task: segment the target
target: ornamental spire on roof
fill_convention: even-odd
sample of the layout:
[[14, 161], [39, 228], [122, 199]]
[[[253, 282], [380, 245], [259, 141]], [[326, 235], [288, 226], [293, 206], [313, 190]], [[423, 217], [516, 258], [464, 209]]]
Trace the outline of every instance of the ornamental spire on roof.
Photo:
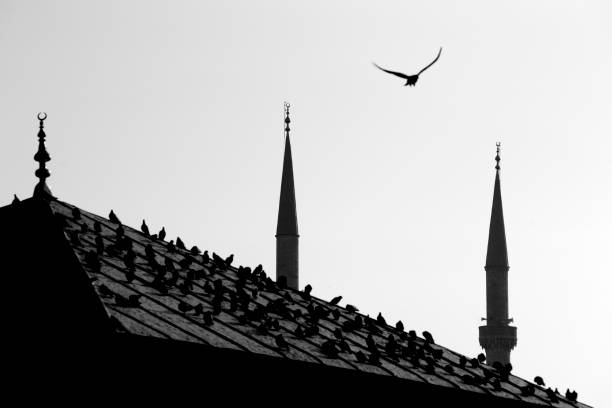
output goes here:
[[35, 187], [33, 197], [40, 198], [53, 198], [50, 190], [46, 183], [46, 179], [51, 175], [46, 168], [46, 162], [52, 160], [46, 150], [45, 143], [44, 121], [47, 117], [47, 113], [42, 112], [37, 115], [39, 122], [38, 140], [39, 138], [38, 150], [34, 156], [34, 160], [39, 163], [39, 168], [34, 172], [39, 181]]
[[487, 310], [486, 325], [479, 327], [479, 343], [485, 350], [487, 363], [492, 364], [497, 361], [503, 364], [510, 363], [510, 353], [517, 343], [517, 328], [509, 324], [514, 321], [509, 316], [508, 289], [508, 273], [509, 269], [502, 204], [499, 171], [500, 173], [500, 143], [497, 143], [496, 162], [496, 173], [493, 198], [485, 269], [486, 273], [486, 298]]
[[295, 191], [292, 163], [292, 158], [289, 131], [290, 133], [289, 103], [285, 103], [285, 146], [278, 216], [276, 236], [276, 269], [277, 281], [285, 280], [288, 287], [299, 289], [298, 270], [298, 241], [299, 237], [298, 233]]
[[285, 146], [279, 207], [277, 227], [276, 235], [298, 235], [296, 204], [295, 193], [290, 136], [289, 137], [290, 130], [289, 103], [285, 103]]
[[496, 175], [494, 187], [494, 191], [490, 224], [486, 262], [486, 266], [497, 266], [508, 267], [508, 260], [506, 240], [502, 203], [499, 171], [500, 173], [500, 143], [497, 143], [497, 149], [495, 158], [496, 164]]

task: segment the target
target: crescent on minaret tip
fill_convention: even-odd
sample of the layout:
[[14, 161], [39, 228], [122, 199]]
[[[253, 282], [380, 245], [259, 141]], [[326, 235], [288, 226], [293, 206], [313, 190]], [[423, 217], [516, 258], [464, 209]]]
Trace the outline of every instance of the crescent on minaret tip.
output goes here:
[[501, 143], [497, 141], [496, 146], [496, 154], [495, 158], [496, 164], [495, 168], [496, 170], [500, 170], [500, 166], [499, 163], [501, 159], [500, 160], [500, 155], [499, 157]]

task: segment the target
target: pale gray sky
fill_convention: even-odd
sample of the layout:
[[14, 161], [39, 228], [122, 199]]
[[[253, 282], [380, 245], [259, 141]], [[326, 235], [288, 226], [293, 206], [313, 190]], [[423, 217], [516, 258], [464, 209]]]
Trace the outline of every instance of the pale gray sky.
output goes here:
[[[608, 1], [417, 2], [327, 1], [0, 1], [0, 141], [0, 199], [7, 204], [14, 194], [29, 197], [35, 184], [36, 112], [46, 110], [51, 191], [60, 199], [104, 216], [113, 207], [124, 223], [137, 227], [144, 217], [154, 231], [164, 226], [171, 237], [226, 255], [234, 252], [237, 263], [263, 266], [274, 273], [274, 237], [282, 163], [284, 100], [292, 103], [292, 141], [299, 221], [301, 284], [312, 283], [315, 295], [327, 299], [339, 294], [366, 313], [404, 320], [406, 328], [431, 331], [439, 343], [472, 356], [480, 352], [477, 327], [485, 313], [485, 254], [493, 187], [495, 142], [502, 142], [502, 189], [510, 263], [510, 312], [518, 328], [518, 345], [511, 357], [517, 374], [530, 379], [540, 374], [552, 387], [577, 389], [581, 402], [609, 407], [611, 315], [612, 171], [612, 4]], [[444, 47], [440, 61], [423, 74], [414, 88], [374, 68], [371, 63], [413, 74], [432, 59], [440, 46]]]

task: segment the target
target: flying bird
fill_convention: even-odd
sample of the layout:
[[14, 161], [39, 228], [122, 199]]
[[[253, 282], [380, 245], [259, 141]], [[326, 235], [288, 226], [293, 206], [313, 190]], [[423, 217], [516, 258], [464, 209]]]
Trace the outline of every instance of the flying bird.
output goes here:
[[420, 74], [422, 73], [434, 64], [439, 58], [441, 54], [442, 48], [441, 46], [439, 52], [435, 59], [428, 65], [424, 68], [419, 71], [416, 75], [406, 75], [402, 73], [388, 70], [381, 67], [374, 63], [372, 64], [379, 69], [387, 73], [397, 76], [401, 78], [406, 79], [404, 86], [414, 86], [418, 79]]

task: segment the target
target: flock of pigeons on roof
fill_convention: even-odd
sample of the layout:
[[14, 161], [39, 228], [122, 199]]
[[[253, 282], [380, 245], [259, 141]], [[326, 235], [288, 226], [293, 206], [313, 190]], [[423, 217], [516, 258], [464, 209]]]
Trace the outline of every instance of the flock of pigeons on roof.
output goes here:
[[[331, 308], [312, 300], [312, 285], [306, 285], [303, 291], [288, 290], [285, 278], [274, 281], [265, 273], [261, 264], [254, 268], [240, 266], [232, 267], [233, 255], [223, 258], [213, 252], [212, 257], [195, 246], [188, 250], [180, 238], [165, 243], [166, 232], [164, 227], [156, 234], [151, 234], [144, 219], [140, 229], [147, 238], [164, 244], [168, 252], [183, 256], [176, 266], [175, 261], [166, 256], [164, 262], [159, 263], [151, 244], [147, 244], [144, 249], [145, 257], [154, 279], [147, 284], [165, 295], [170, 288], [177, 288], [185, 295], [192, 291], [194, 283], [204, 279], [204, 292], [212, 297], [212, 310], [205, 311], [202, 302], [194, 305], [182, 300], [178, 306], [179, 312], [195, 317], [201, 316], [203, 325], [211, 326], [215, 324], [215, 317], [225, 310], [234, 313], [241, 323], [254, 326], [261, 335], [272, 335], [279, 350], [287, 350], [292, 346], [287, 335], [270, 333], [280, 331], [279, 322], [273, 315], [301, 322], [291, 334], [298, 339], [305, 339], [319, 334], [318, 320], [329, 319], [339, 322], [341, 296], [334, 297], [330, 302], [326, 302]], [[357, 313], [357, 307], [346, 303], [344, 310], [351, 316], [333, 331], [333, 338], [329, 338], [321, 344], [321, 352], [329, 358], [338, 358], [340, 353], [351, 353], [358, 363], [380, 365], [381, 356], [396, 362], [402, 359], [432, 375], [438, 366], [448, 373], [455, 373], [452, 363], [443, 365], [443, 349], [436, 347], [432, 334], [426, 331], [422, 333], [424, 341], [418, 338], [415, 330], [405, 331], [403, 322], [399, 321], [393, 327], [388, 324], [380, 312], [375, 319]], [[92, 226], [95, 233], [95, 250], [89, 250], [84, 257], [86, 266], [96, 273], [102, 272], [100, 256], [104, 253], [123, 260], [126, 282], [132, 282], [136, 277], [136, 253], [133, 248], [133, 240], [127, 236], [118, 216], [111, 210], [108, 219], [116, 226], [114, 243], [106, 245], [101, 234], [102, 226], [97, 220]], [[461, 354], [458, 365], [462, 370], [466, 368], [481, 369], [482, 375], [472, 372], [459, 376], [467, 385], [490, 385], [496, 391], [502, 390], [502, 382], [508, 381], [513, 367], [509, 364], [503, 365], [497, 362], [490, 366], [485, 366], [486, 357], [483, 353], [469, 360]], [[140, 295], [123, 296], [100, 284], [98, 288], [101, 297], [114, 300], [117, 307], [133, 308], [140, 307]], [[520, 388], [522, 396], [533, 396], [537, 386], [542, 388], [552, 404], [558, 402], [561, 395], [557, 389], [543, 388], [546, 384], [538, 375], [534, 380], [535, 385], [528, 383]], [[366, 344], [368, 353], [354, 350], [344, 334], [363, 330], [367, 332]], [[225, 287], [222, 279], [215, 279], [212, 284], [207, 278], [230, 270], [235, 271], [238, 278], [233, 288]], [[89, 227], [83, 221], [78, 229], [67, 229], [71, 244], [78, 247], [81, 243], [79, 234], [88, 232]], [[264, 306], [256, 301], [259, 293], [265, 291], [274, 293], [282, 297], [268, 303]], [[305, 311], [288, 307], [294, 300], [294, 295], [309, 303]], [[564, 395], [567, 400], [574, 403], [577, 399], [577, 393], [568, 389]], [[77, 223], [81, 218], [81, 211], [75, 207], [71, 210], [73, 221]], [[118, 319], [111, 317], [112, 322], [117, 330], [126, 331]], [[383, 337], [388, 332], [385, 344], [378, 344], [374, 335]], [[67, 225], [65, 217], [56, 212], [63, 227]], [[196, 262], [204, 269], [189, 268]]]

